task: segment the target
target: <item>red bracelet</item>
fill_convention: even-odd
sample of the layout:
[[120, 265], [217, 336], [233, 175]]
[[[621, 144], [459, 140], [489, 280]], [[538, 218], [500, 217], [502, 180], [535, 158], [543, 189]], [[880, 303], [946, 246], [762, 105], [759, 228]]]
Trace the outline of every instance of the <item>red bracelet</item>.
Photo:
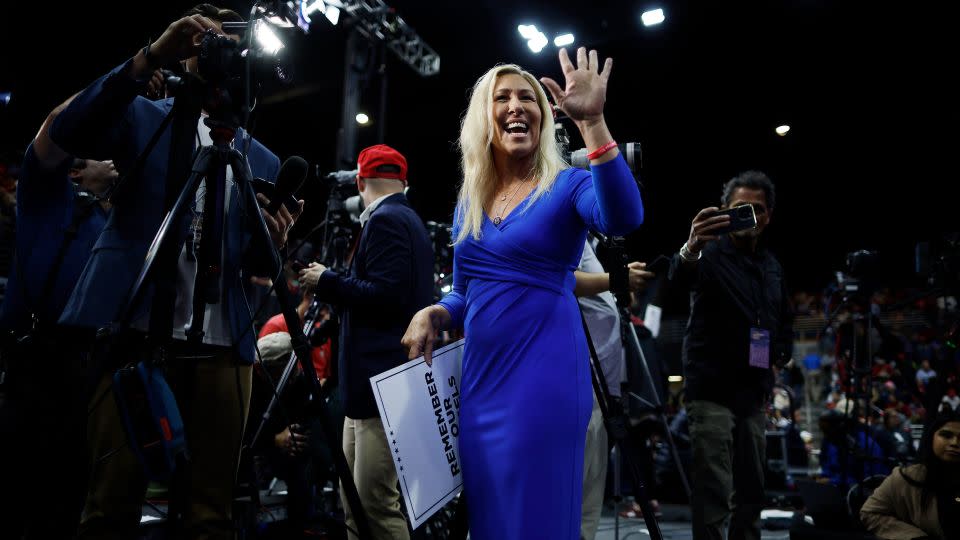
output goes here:
[[598, 158], [610, 150], [617, 147], [616, 141], [611, 141], [589, 153], [585, 156], [590, 160], [594, 160]]

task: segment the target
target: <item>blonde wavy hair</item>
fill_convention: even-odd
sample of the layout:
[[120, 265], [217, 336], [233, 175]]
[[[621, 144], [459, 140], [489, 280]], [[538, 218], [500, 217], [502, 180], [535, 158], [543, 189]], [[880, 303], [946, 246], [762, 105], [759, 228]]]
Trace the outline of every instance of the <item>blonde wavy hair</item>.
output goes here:
[[513, 74], [522, 76], [533, 88], [541, 114], [540, 139], [530, 177], [538, 179], [538, 184], [527, 207], [551, 188], [558, 173], [569, 166], [563, 158], [555, 134], [555, 124], [552, 111], [547, 96], [539, 82], [533, 75], [514, 64], [501, 64], [491, 69], [478, 79], [473, 88], [468, 107], [462, 119], [459, 143], [463, 178], [458, 197], [458, 204], [461, 210], [459, 232], [453, 243], [457, 244], [471, 236], [479, 240], [484, 216], [484, 203], [494, 195], [497, 188], [497, 177], [492, 154], [492, 143], [496, 128], [491, 109], [496, 80], [502, 75]]

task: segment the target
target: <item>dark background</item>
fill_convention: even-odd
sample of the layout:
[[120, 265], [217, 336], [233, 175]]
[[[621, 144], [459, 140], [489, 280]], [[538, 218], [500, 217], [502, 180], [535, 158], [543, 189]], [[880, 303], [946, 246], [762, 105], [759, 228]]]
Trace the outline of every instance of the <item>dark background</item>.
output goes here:
[[[471, 84], [497, 62], [515, 62], [538, 75], [563, 80], [552, 41], [539, 56], [529, 51], [515, 26], [533, 22], [549, 36], [573, 31], [577, 42], [615, 58], [605, 117], [618, 142], [639, 141], [643, 149], [641, 177], [647, 217], [644, 227], [629, 238], [632, 255], [645, 260], [675, 251], [686, 238], [690, 220], [700, 208], [718, 203], [722, 183], [744, 169], [758, 168], [768, 173], [777, 185], [779, 202], [768, 233], [793, 288], [820, 291], [842, 267], [846, 252], [867, 248], [881, 251], [883, 280], [898, 286], [913, 284], [914, 244], [955, 229], [955, 208], [956, 84], [958, 31], [945, 3], [896, 3], [811, 0], [748, 2], [535, 1], [529, 0], [456, 2], [393, 0], [388, 2], [441, 56], [440, 74], [423, 79], [390, 53], [386, 55], [387, 118], [378, 117], [379, 80], [373, 76], [366, 85], [362, 107], [374, 120], [361, 130], [360, 147], [376, 143], [378, 123], [385, 121], [385, 141], [408, 156], [414, 204], [425, 220], [449, 221], [460, 176], [455, 141]], [[51, 108], [136, 52], [195, 2], [154, 3], [58, 2], [6, 5], [0, 51], [0, 91], [13, 91], [11, 103], [0, 107], [0, 151], [22, 151]], [[345, 18], [334, 28], [321, 17], [309, 35], [283, 35], [296, 77], [293, 86], [269, 90], [258, 105], [253, 133], [283, 159], [292, 154], [302, 155], [323, 172], [334, 170], [344, 71]], [[304, 231], [321, 217], [326, 198], [315, 182], [306, 189], [307, 211], [297, 229]], [[663, 7], [667, 20], [660, 26], [644, 28], [638, 16], [648, 7]], [[227, 0], [221, 4], [247, 14], [250, 4]], [[774, 127], [786, 123], [793, 127], [786, 137], [776, 136]], [[381, 62], [375, 47], [370, 61]]]

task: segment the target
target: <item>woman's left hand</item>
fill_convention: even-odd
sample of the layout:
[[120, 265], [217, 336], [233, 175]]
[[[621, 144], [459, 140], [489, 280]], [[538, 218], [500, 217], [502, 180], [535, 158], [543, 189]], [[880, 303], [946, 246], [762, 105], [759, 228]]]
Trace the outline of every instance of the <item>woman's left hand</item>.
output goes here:
[[608, 80], [612, 69], [612, 58], [607, 58], [601, 72], [597, 51], [580, 47], [577, 51], [577, 63], [576, 68], [569, 58], [565, 48], [561, 48], [559, 55], [560, 63], [565, 79], [565, 88], [563, 89], [553, 80], [545, 76], [540, 79], [551, 95], [558, 107], [572, 120], [579, 123], [583, 122], [592, 123], [602, 120]]

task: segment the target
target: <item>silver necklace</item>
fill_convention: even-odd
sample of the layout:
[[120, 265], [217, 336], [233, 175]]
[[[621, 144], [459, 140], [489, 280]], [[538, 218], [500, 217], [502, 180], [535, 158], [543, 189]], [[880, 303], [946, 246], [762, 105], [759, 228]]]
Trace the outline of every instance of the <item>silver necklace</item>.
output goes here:
[[501, 208], [500, 212], [496, 215], [493, 221], [494, 225], [499, 225], [502, 221], [502, 215], [505, 210], [506, 206], [511, 202], [516, 194], [519, 190], [522, 185], [526, 183], [527, 179], [526, 179], [519, 182], [517, 187], [511, 195], [508, 201], [505, 194], [501, 197], [501, 201], [506, 201]]

